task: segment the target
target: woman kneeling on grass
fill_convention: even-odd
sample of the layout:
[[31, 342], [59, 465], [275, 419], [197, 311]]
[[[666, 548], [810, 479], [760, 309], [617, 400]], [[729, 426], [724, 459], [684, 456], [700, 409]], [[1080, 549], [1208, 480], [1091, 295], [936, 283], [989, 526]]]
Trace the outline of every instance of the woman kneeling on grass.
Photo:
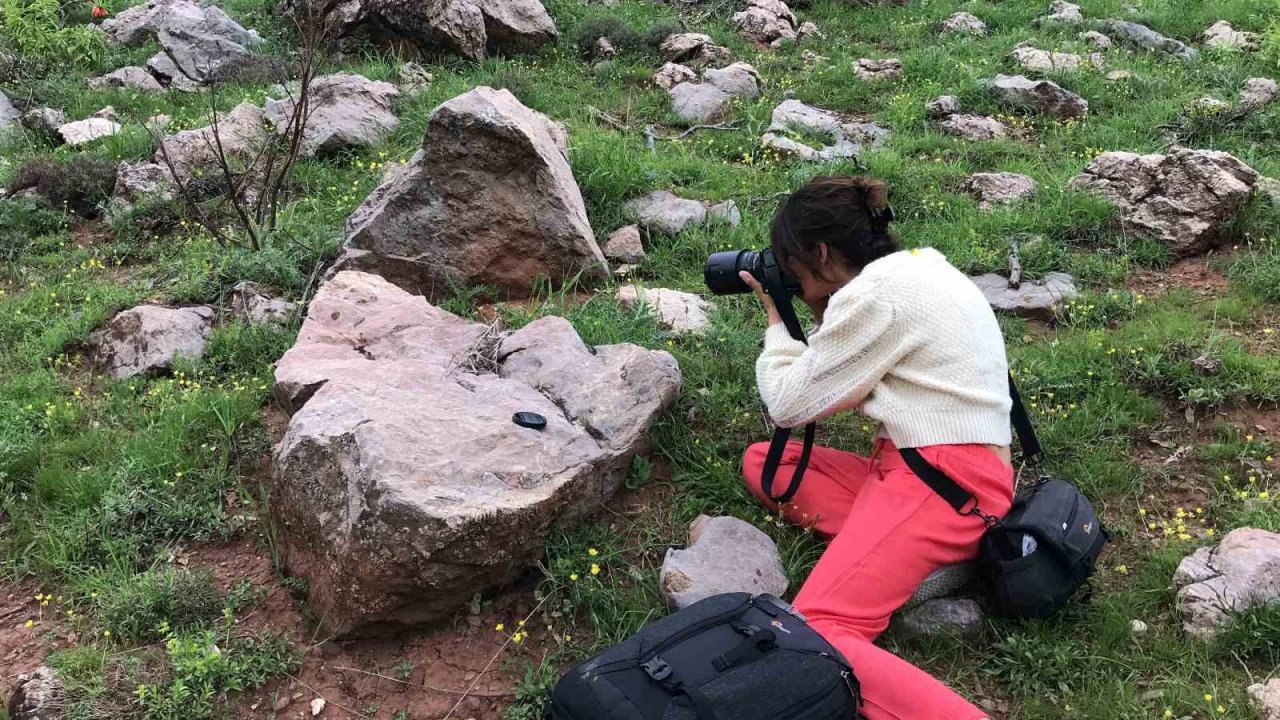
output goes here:
[[[903, 251], [889, 232], [885, 184], [864, 177], [817, 178], [790, 196], [772, 223], [771, 243], [779, 265], [798, 279], [820, 325], [806, 344], [791, 338], [773, 303], [748, 272], [740, 276], [761, 298], [770, 320], [756, 370], [760, 393], [777, 425], [793, 428], [855, 407], [881, 424], [871, 458], [831, 448], [815, 447], [801, 486], [780, 512], [791, 522], [813, 528], [831, 542], [793, 603], [817, 630], [844, 653], [862, 682], [867, 720], [980, 720], [988, 715], [918, 668], [871, 644], [926, 577], [941, 567], [975, 558], [985, 526], [980, 517], [960, 515], [908, 468], [897, 448], [918, 448], [923, 457], [974, 496], [985, 511], [1002, 517], [1011, 505], [1014, 481], [1010, 458], [1010, 399], [1003, 337], [993, 313], [980, 291], [938, 252], [928, 248]], [[758, 443], [746, 449], [743, 470], [749, 490], [776, 511], [777, 507], [760, 488], [768, 443]], [[787, 488], [800, 455], [799, 443], [787, 445], [773, 487]]]

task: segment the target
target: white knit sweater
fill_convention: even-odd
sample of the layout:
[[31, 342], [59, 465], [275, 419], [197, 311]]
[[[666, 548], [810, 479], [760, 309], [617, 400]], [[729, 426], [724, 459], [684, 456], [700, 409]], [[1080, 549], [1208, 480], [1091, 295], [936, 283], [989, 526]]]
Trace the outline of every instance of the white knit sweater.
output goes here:
[[918, 447], [939, 444], [1010, 444], [1011, 436], [1007, 362], [1002, 335], [993, 312], [979, 289], [934, 249], [896, 252], [872, 262], [830, 298], [821, 327], [810, 336], [808, 346], [791, 338], [782, 322], [769, 326], [756, 370], [760, 393], [776, 423], [792, 428], [855, 407], [882, 424], [882, 430], [898, 447]]

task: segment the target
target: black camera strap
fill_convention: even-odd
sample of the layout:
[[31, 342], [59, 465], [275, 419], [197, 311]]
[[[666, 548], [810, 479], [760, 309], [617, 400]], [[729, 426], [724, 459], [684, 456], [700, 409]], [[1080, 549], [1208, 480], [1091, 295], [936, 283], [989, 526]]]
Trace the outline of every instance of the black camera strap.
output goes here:
[[[791, 434], [791, 428], [776, 426], [762, 472], [761, 487], [765, 495], [779, 505], [790, 502], [798, 490], [809, 462], [816, 435], [816, 423], [808, 423], [804, 429], [802, 451], [786, 490], [775, 496], [773, 492], [775, 477]], [[781, 274], [775, 270], [764, 272], [764, 288], [772, 298], [785, 327], [794, 339], [807, 343], [806, 337], [792, 303]]]

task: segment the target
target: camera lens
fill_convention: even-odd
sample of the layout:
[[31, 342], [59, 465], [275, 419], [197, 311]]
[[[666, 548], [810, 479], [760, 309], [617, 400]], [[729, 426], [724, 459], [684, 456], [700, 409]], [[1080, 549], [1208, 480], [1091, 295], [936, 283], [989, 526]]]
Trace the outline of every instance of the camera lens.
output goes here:
[[746, 293], [752, 291], [739, 276], [739, 272], [743, 270], [754, 271], [758, 261], [758, 252], [749, 250], [736, 250], [713, 253], [709, 256], [704, 269], [704, 280], [711, 293], [718, 295], [726, 295]]

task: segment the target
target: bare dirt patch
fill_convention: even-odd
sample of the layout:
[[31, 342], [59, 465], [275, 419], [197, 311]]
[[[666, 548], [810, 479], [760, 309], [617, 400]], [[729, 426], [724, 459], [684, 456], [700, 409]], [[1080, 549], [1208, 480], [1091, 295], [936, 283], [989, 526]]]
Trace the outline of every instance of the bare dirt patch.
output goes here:
[[[40, 665], [49, 653], [75, 644], [75, 634], [62, 623], [54, 620], [57, 611], [41, 605], [34, 596], [42, 592], [34, 582], [26, 581], [14, 585], [0, 586], [0, 703], [6, 700], [14, 687], [16, 678]], [[25, 626], [28, 621], [33, 621], [32, 627]]]
[[1166, 268], [1143, 268], [1134, 273], [1129, 280], [1129, 286], [1135, 291], [1149, 297], [1158, 297], [1172, 290], [1187, 289], [1197, 296], [1205, 298], [1217, 298], [1226, 294], [1228, 279], [1217, 264], [1219, 258], [1213, 255], [1207, 255], [1202, 257], [1189, 258], [1177, 262]]

